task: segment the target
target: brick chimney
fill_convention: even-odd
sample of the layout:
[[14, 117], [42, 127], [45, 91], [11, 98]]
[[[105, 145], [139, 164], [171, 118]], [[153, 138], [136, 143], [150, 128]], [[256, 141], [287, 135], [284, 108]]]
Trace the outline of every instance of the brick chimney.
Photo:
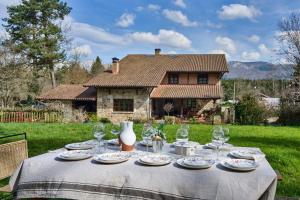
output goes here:
[[112, 60], [112, 73], [114, 74], [118, 74], [120, 69], [119, 68], [119, 59], [115, 57], [113, 57]]
[[161, 49], [160, 48], [156, 48], [155, 51], [155, 55], [160, 55]]

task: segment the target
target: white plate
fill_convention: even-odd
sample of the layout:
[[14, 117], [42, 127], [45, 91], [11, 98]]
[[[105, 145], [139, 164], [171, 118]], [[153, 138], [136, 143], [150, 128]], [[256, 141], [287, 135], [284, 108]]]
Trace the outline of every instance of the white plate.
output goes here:
[[[215, 149], [218, 147], [212, 143], [208, 143], [204, 145], [204, 148], [211, 149]], [[227, 148], [233, 147], [233, 145], [226, 143], [222, 146], [219, 147], [223, 149], [229, 149]]]
[[97, 155], [93, 157], [93, 160], [97, 162], [109, 164], [112, 164], [124, 162], [128, 160], [130, 156], [129, 154], [122, 152], [115, 152], [113, 153], [106, 153]]
[[[140, 145], [147, 146], [147, 142], [143, 140], [138, 143], [142, 144]], [[148, 142], [148, 147], [152, 147], [153, 145], [152, 141]]]
[[113, 145], [119, 145], [119, 139], [110, 139], [112, 140], [108, 140], [107, 143]]
[[236, 151], [231, 151], [229, 154], [234, 157], [236, 158], [249, 159], [255, 159], [255, 157], [260, 157], [265, 155], [261, 152], [257, 150], [234, 150]]
[[191, 158], [181, 158], [176, 161], [177, 164], [185, 168], [192, 169], [206, 169], [211, 167], [214, 163], [214, 161], [210, 160], [203, 160], [202, 158], [201, 164], [198, 159], [198, 162], [192, 163], [190, 159], [190, 161], [186, 160]]
[[65, 160], [69, 160], [71, 161], [87, 159], [91, 157], [92, 157], [92, 152], [88, 150], [74, 150], [72, 151], [65, 151], [61, 153], [58, 154], [58, 158]]
[[258, 163], [252, 160], [242, 159], [227, 159], [229, 160], [222, 161], [219, 163], [223, 166], [230, 169], [238, 171], [250, 171], [254, 170], [259, 166]]
[[65, 145], [65, 148], [71, 150], [83, 150], [92, 149], [93, 147], [93, 145], [85, 143], [71, 143], [73, 144], [69, 144]]
[[172, 160], [171, 157], [170, 157], [166, 155], [158, 155], [152, 154], [154, 155], [148, 155], [144, 156], [137, 161], [141, 163], [141, 164], [153, 166], [159, 166], [166, 165], [170, 163], [171, 163]]

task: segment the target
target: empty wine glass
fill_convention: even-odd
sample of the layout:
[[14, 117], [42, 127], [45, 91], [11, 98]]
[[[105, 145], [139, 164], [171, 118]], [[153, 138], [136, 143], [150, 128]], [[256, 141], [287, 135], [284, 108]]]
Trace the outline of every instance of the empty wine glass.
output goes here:
[[228, 142], [230, 138], [229, 129], [228, 127], [222, 127], [223, 133], [224, 138], [223, 136], [224, 141], [223, 145], [227, 142]]
[[120, 125], [114, 125], [111, 130], [111, 133], [116, 136], [120, 134], [121, 130], [121, 129]]
[[178, 129], [176, 133], [176, 144], [180, 144], [181, 146], [181, 155], [183, 155], [183, 146], [188, 143], [188, 138], [189, 134], [188, 130], [189, 129], [183, 128], [182, 127]]
[[150, 125], [152, 124], [146, 123], [145, 122], [142, 132], [141, 136], [142, 134], [143, 141], [146, 145], [147, 153], [148, 151], [149, 142], [150, 144], [152, 140], [152, 136], [153, 130], [152, 132], [153, 127]]
[[98, 149], [97, 151], [96, 149], [97, 153], [101, 153], [101, 143], [102, 139], [105, 135], [105, 125], [102, 123], [98, 124], [93, 127], [94, 138], [95, 137], [99, 143], [98, 145]]
[[217, 127], [215, 128], [214, 126], [212, 133], [212, 143], [216, 146], [217, 152], [217, 159], [215, 160], [219, 161], [219, 152], [220, 146], [222, 146], [224, 139], [224, 135], [223, 131], [221, 127]]

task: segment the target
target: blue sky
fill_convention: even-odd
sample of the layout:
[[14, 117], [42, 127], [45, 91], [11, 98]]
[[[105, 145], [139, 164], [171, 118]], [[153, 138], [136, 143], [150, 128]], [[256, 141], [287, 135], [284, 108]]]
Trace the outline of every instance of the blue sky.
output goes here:
[[[71, 13], [64, 22], [72, 27], [69, 34], [73, 39], [71, 52], [80, 52], [84, 61], [92, 61], [97, 55], [106, 63], [111, 62], [111, 58], [115, 56], [121, 58], [127, 54], [134, 53], [153, 53], [155, 48], [161, 48], [164, 53], [226, 53], [228, 60], [253, 61], [266, 61], [277, 62], [276, 48], [278, 47], [275, 37], [278, 33], [277, 28], [278, 21], [292, 12], [300, 10], [300, 1], [296, 0], [243, 0], [239, 1], [223, 0], [102, 0], [67, 0], [68, 5], [73, 8]], [[0, 0], [0, 17], [5, 16], [5, 5], [18, 4], [19, 0]]]

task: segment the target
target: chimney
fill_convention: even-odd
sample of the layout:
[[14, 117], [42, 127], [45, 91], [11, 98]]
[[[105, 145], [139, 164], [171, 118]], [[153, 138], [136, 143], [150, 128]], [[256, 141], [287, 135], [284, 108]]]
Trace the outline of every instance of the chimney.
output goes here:
[[155, 51], [155, 55], [160, 55], [161, 49], [160, 48], [156, 48]]
[[119, 59], [115, 57], [113, 57], [112, 60], [112, 73], [114, 74], [118, 74], [120, 69], [119, 68]]

